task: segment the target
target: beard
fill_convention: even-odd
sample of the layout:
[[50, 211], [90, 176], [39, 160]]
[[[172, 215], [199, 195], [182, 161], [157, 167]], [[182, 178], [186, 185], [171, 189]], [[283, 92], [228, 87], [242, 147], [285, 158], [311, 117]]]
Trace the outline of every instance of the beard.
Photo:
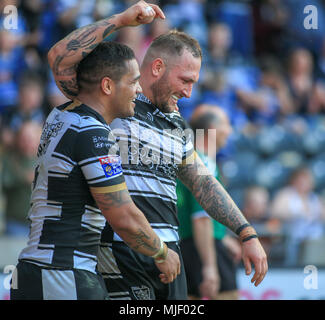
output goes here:
[[168, 100], [170, 99], [172, 92], [167, 80], [168, 72], [166, 71], [164, 75], [158, 80], [151, 85], [151, 89], [153, 97], [153, 103], [158, 109], [164, 113], [170, 113], [174, 111], [174, 106], [170, 106]]

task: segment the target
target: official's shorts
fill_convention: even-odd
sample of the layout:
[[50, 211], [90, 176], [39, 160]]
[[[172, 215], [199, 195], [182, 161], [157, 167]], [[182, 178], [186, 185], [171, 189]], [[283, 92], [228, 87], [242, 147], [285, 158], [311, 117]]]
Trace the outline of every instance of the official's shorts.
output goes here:
[[[202, 281], [202, 264], [197, 250], [193, 238], [181, 240], [180, 245], [185, 267], [187, 281], [188, 291], [189, 295], [200, 297], [199, 286]], [[227, 249], [223, 244], [221, 240], [215, 239], [215, 245], [217, 253], [216, 255], [217, 259], [217, 263], [220, 279], [220, 288], [219, 292], [231, 291], [237, 289], [236, 278], [236, 266], [233, 261]]]
[[106, 290], [104, 282], [100, 274], [93, 273], [86, 270], [76, 269], [69, 270], [57, 269], [46, 269], [32, 263], [23, 261], [19, 261], [16, 270], [13, 274], [11, 285], [10, 296], [11, 300], [108, 300], [108, 294]]
[[110, 300], [187, 300], [187, 291], [186, 278], [179, 247], [177, 243], [173, 242], [167, 242], [168, 247], [175, 251], [179, 254], [181, 262], [181, 272], [172, 283], [165, 284], [161, 282], [159, 277], [160, 271], [156, 266], [153, 258], [137, 253], [122, 242], [114, 242], [111, 244], [101, 244], [98, 255], [98, 270], [102, 275], [104, 279]]

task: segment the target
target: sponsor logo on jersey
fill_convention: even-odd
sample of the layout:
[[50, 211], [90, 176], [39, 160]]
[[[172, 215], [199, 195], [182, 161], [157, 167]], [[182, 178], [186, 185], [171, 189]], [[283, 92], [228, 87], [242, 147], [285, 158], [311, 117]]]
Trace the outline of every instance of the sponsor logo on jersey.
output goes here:
[[100, 163], [103, 169], [104, 173], [106, 177], [112, 177], [122, 173], [122, 171], [121, 160], [119, 156], [107, 156], [99, 158]]

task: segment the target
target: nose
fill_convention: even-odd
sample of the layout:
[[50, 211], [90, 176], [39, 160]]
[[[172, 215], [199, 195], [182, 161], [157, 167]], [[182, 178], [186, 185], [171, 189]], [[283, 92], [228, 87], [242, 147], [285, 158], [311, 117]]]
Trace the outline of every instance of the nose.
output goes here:
[[187, 98], [190, 98], [191, 96], [193, 85], [194, 84], [190, 84], [186, 86], [182, 91], [182, 95]]

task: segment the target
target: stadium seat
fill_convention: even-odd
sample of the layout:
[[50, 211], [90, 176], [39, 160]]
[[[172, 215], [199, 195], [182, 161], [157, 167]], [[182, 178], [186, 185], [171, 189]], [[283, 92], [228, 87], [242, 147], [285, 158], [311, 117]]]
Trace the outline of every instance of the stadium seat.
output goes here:
[[325, 267], [325, 255], [324, 251], [325, 245], [325, 237], [323, 237], [319, 239], [305, 240], [302, 244], [300, 250], [299, 264], [303, 266], [310, 265], [314, 265], [318, 267]]
[[286, 151], [290, 150], [297, 151], [300, 149], [299, 137], [288, 130], [287, 130], [282, 126], [278, 125], [275, 125], [262, 128], [260, 132], [257, 136], [256, 143], [259, 151], [261, 155], [266, 156], [271, 156], [276, 154], [281, 151]]
[[304, 152], [308, 155], [315, 155], [321, 152], [325, 149], [325, 127], [318, 125], [319, 126], [309, 128], [309, 130], [303, 135], [302, 140], [302, 144]]
[[225, 178], [227, 186], [230, 188], [237, 188], [246, 186], [254, 183], [254, 172], [257, 165], [259, 161], [259, 157], [256, 153], [248, 151], [238, 152], [230, 159], [225, 161], [221, 164], [221, 170], [224, 178]]
[[315, 189], [318, 191], [325, 188], [325, 153], [323, 153], [319, 155], [314, 157], [308, 162], [308, 166], [310, 169], [314, 177], [315, 181]]
[[295, 170], [297, 168], [303, 165], [305, 160], [305, 158], [303, 154], [296, 151], [289, 150], [287, 151], [283, 151], [273, 157], [280, 162], [283, 167], [288, 173], [289, 174]]
[[257, 166], [255, 172], [255, 183], [262, 186], [266, 188], [271, 192], [276, 189], [283, 187], [286, 183], [290, 172], [290, 170], [286, 167], [276, 158], [270, 158], [260, 162]]

